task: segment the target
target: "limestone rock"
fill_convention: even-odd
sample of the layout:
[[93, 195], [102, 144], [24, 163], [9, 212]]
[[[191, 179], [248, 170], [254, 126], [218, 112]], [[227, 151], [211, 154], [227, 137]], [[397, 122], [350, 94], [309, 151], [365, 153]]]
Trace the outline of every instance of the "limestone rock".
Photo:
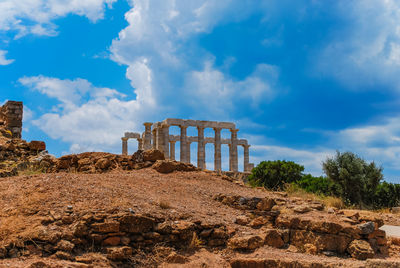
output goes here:
[[239, 216], [235, 219], [235, 223], [241, 225], [247, 225], [249, 222], [249, 218], [247, 216], [241, 215], [243, 216]]
[[153, 169], [161, 173], [170, 173], [174, 171], [193, 171], [197, 170], [197, 168], [191, 164], [187, 163], [184, 163], [172, 160], [157, 160], [155, 164], [153, 165]]
[[109, 168], [112, 164], [112, 163], [109, 159], [105, 158], [101, 158], [96, 162], [95, 167], [98, 169], [104, 170]]
[[152, 230], [156, 223], [154, 219], [142, 215], [136, 214], [138, 215], [128, 215], [124, 216], [119, 219], [121, 230], [121, 231], [125, 232], [136, 233], [150, 232], [148, 231]]
[[374, 252], [370, 245], [367, 241], [361, 240], [355, 240], [351, 242], [347, 249], [347, 250], [352, 257], [360, 260], [364, 260], [370, 258], [372, 258], [374, 256]]
[[113, 237], [109, 237], [104, 240], [103, 241], [103, 245], [106, 246], [116, 246], [120, 244], [121, 242], [121, 238], [116, 236], [111, 236]]
[[164, 153], [160, 151], [155, 149], [151, 149], [143, 152], [143, 161], [149, 161], [154, 162], [158, 160], [164, 160], [165, 158]]
[[267, 229], [266, 233], [265, 234], [265, 244], [277, 248], [281, 248], [284, 244], [284, 242], [281, 235], [277, 230], [273, 229]]
[[263, 198], [257, 205], [257, 209], [263, 211], [270, 211], [275, 204], [276, 206], [276, 203], [274, 199], [270, 198]]
[[110, 233], [119, 232], [119, 228], [120, 226], [119, 222], [111, 221], [113, 222], [97, 223], [92, 224], [92, 228], [94, 232], [103, 233]]
[[107, 258], [114, 261], [120, 261], [129, 259], [132, 255], [133, 251], [131, 247], [125, 246], [124, 247], [120, 247], [108, 248], [107, 251]]
[[361, 234], [370, 234], [374, 232], [375, 228], [375, 224], [372, 222], [371, 221], [358, 225], [358, 227], [360, 230]]
[[264, 240], [261, 236], [255, 235], [248, 235], [250, 236], [239, 237], [235, 237], [231, 238], [228, 242], [228, 247], [229, 247], [235, 250], [252, 250], [260, 247], [264, 245]]
[[301, 206], [296, 206], [294, 209], [293, 208], [294, 212], [303, 214], [304, 213], [308, 212], [312, 210], [311, 208], [304, 205], [299, 205]]
[[57, 245], [56, 248], [62, 251], [69, 252], [71, 252], [73, 249], [75, 245], [72, 243], [68, 241], [64, 240], [60, 240]]
[[28, 143], [29, 149], [33, 151], [44, 151], [46, 150], [46, 146], [45, 142], [41, 141], [30, 141], [32, 142]]

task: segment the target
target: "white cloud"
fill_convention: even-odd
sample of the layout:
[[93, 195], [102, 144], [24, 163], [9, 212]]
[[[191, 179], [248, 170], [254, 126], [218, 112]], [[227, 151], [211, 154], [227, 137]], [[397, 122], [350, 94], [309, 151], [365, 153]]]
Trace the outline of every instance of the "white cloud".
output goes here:
[[[146, 81], [143, 82], [143, 87], [135, 92], [137, 96], [136, 100], [124, 100], [124, 95], [113, 89], [96, 87], [86, 80], [82, 79], [68, 80], [40, 76], [36, 77], [24, 77], [19, 80], [22, 84], [51, 98], [57, 99], [60, 104], [54, 111], [42, 115], [32, 123], [48, 134], [52, 139], [60, 139], [71, 144], [71, 151], [84, 150], [119, 151], [120, 138], [125, 131], [142, 131], [141, 123], [145, 121], [148, 117], [153, 115], [155, 102], [148, 93], [149, 87], [146, 87]], [[145, 68], [142, 66], [137, 69]]]
[[339, 26], [328, 35], [330, 39], [327, 45], [323, 48], [321, 53], [315, 57], [316, 61], [315, 68], [316, 72], [334, 77], [348, 86], [356, 89], [374, 86], [378, 84], [388, 86], [393, 90], [400, 90], [399, 83], [400, 71], [400, 2], [396, 0], [387, 0], [381, 1], [368, 0], [364, 1], [355, 1], [339, 2], [338, 7], [339, 17], [344, 26]]
[[66, 16], [68, 14], [76, 14], [81, 16], [85, 16], [93, 22], [103, 18], [104, 9], [107, 4], [109, 6], [117, 0], [73, 0], [69, 1], [59, 0], [2, 0], [0, 3], [0, 31], [17, 31], [17, 38], [27, 34], [46, 35], [50, 35], [51, 36], [56, 34], [55, 27], [51, 20]]
[[[151, 92], [154, 99], [173, 116], [187, 116], [212, 118], [218, 120], [237, 119], [231, 111], [241, 106], [248, 106], [252, 109], [258, 109], [261, 103], [271, 100], [274, 95], [278, 74], [277, 68], [267, 64], [259, 64], [250, 75], [240, 80], [236, 80], [214, 66], [214, 57], [198, 45], [190, 41], [197, 36], [211, 31], [217, 24], [229, 21], [235, 21], [245, 18], [256, 6], [247, 5], [241, 1], [180, 1], [168, 0], [158, 1], [136, 0], [131, 2], [133, 7], [125, 16], [129, 25], [119, 33], [119, 37], [113, 41], [111, 48], [111, 58], [118, 63], [127, 65], [127, 76], [134, 88], [140, 89], [140, 76], [132, 77], [138, 67], [145, 60], [148, 71], [152, 73], [151, 80]], [[239, 8], [243, 12], [236, 12]]]
[[14, 60], [13, 59], [9, 60], [11, 59], [6, 59], [6, 57], [7, 51], [4, 50], [0, 50], [0, 65], [8, 65], [14, 62]]

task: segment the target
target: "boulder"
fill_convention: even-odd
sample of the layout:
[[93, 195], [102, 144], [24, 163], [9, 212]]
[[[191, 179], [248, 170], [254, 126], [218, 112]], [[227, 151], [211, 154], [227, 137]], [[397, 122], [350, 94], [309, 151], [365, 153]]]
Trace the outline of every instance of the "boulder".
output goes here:
[[150, 149], [143, 152], [143, 160], [144, 162], [149, 161], [154, 162], [158, 160], [164, 160], [165, 158], [164, 153], [158, 150], [154, 149]]
[[191, 164], [187, 163], [184, 163], [172, 160], [157, 160], [155, 164], [153, 165], [153, 169], [161, 173], [170, 173], [174, 171], [193, 171], [197, 170], [197, 168]]
[[31, 141], [28, 145], [29, 149], [33, 151], [42, 151], [46, 150], [46, 146], [45, 142], [41, 141]]
[[249, 222], [250, 221], [248, 217], [243, 215], [240, 216], [239, 216], [235, 219], [235, 223], [241, 225], [247, 225]]
[[372, 258], [374, 256], [374, 252], [372, 248], [368, 242], [363, 240], [355, 240], [351, 242], [347, 249], [348, 253], [354, 258], [358, 259], [359, 260], [364, 260], [370, 258]]
[[275, 204], [276, 206], [276, 203], [274, 199], [270, 198], [263, 198], [256, 206], [258, 210], [265, 211], [270, 211]]
[[126, 215], [122, 217], [119, 219], [121, 231], [125, 232], [136, 233], [141, 233], [148, 232], [153, 229], [156, 223], [154, 219], [141, 215], [137, 214], [139, 215]]
[[361, 234], [370, 234], [374, 232], [375, 228], [375, 224], [372, 222], [371, 221], [361, 224], [360, 223], [357, 227], [359, 228]]

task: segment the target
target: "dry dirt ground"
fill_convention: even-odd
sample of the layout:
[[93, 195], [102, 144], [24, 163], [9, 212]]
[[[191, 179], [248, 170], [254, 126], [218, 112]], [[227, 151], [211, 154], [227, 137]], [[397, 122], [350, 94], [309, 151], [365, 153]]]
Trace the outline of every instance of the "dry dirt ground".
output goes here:
[[[285, 198], [294, 204], [303, 202], [297, 199], [291, 200], [282, 193], [275, 193], [260, 189], [250, 188], [242, 184], [229, 181], [214, 173], [206, 172], [175, 172], [168, 174], [161, 174], [150, 167], [141, 170], [125, 171], [115, 171], [99, 174], [65, 173], [39, 174], [28, 176], [19, 176], [0, 179], [0, 245], [28, 235], [32, 230], [41, 226], [43, 217], [62, 214], [67, 208], [77, 214], [89, 211], [96, 212], [132, 212], [172, 220], [200, 221], [205, 223], [226, 225], [233, 232], [244, 235], [257, 233], [256, 229], [236, 224], [235, 220], [240, 216], [246, 215], [246, 211], [240, 210], [215, 200], [214, 197], [219, 194], [262, 198], [266, 197]], [[308, 267], [306, 266], [296, 266], [296, 262], [307, 263], [311, 267], [364, 267], [400, 267], [396, 261], [392, 266], [374, 266], [374, 260], [360, 261], [351, 258], [310, 254], [295, 252], [292, 247], [280, 249], [264, 246], [250, 252], [239, 252], [224, 248], [207, 249], [200, 246], [197, 250], [181, 252], [185, 257], [185, 264], [169, 263], [161, 258], [147, 264], [152, 266], [157, 265], [161, 267], [231, 267], [233, 258], [251, 259], [255, 261], [253, 266], [235, 266], [238, 267], [275, 267], [273, 263], [268, 266], [266, 260], [278, 260], [282, 263], [286, 262], [295, 265], [280, 267]], [[62, 260], [52, 257], [42, 257], [32, 254], [15, 258], [0, 259], [0, 267], [109, 267], [113, 265], [101, 254], [93, 253], [86, 256], [93, 259], [90, 265]], [[313, 217], [328, 217], [334, 222], [339, 216], [329, 214], [325, 211], [313, 211]], [[398, 224], [398, 217], [385, 213], [386, 224]], [[392, 261], [400, 259], [400, 253], [392, 252], [387, 259]], [[264, 264], [257, 263], [256, 259], [264, 259]], [[326, 266], [315, 266], [316, 262]]]

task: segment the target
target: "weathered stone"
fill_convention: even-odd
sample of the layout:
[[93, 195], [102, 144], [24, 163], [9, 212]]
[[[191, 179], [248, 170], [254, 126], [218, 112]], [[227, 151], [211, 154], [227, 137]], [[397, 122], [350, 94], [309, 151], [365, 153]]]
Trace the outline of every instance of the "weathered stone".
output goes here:
[[165, 158], [164, 153], [160, 151], [155, 149], [151, 149], [143, 152], [143, 161], [149, 161], [154, 162], [158, 160], [164, 160]]
[[56, 248], [59, 250], [67, 252], [71, 252], [75, 246], [74, 244], [68, 241], [64, 240], [60, 240], [57, 244]]
[[367, 241], [361, 240], [355, 240], [351, 242], [347, 249], [347, 250], [352, 257], [360, 260], [364, 260], [370, 258], [372, 258], [374, 256], [374, 252], [370, 245]]
[[105, 158], [101, 158], [96, 162], [95, 167], [98, 169], [104, 170], [109, 168], [112, 164], [112, 163], [109, 159]]
[[293, 210], [294, 212], [303, 214], [304, 213], [311, 211], [311, 208], [307, 206], [303, 205], [299, 206], [296, 206]]
[[246, 216], [242, 215], [243, 216], [239, 216], [235, 219], [235, 223], [241, 225], [247, 225], [249, 223], [250, 219]]
[[32, 141], [28, 143], [28, 146], [30, 150], [37, 151], [42, 151], [46, 150], [46, 146], [45, 142], [41, 141]]
[[57, 251], [54, 255], [56, 258], [64, 260], [68, 260], [73, 261], [75, 258], [70, 254], [66, 252], [62, 251]]
[[194, 171], [198, 169], [190, 163], [185, 163], [179, 162], [172, 160], [157, 160], [155, 164], [153, 165], [153, 169], [161, 173], [170, 173], [174, 171]]
[[267, 223], [268, 223], [268, 219], [264, 217], [260, 216], [252, 220], [249, 224], [250, 227], [255, 228], [259, 228]]
[[359, 229], [362, 235], [363, 234], [370, 234], [374, 232], [375, 228], [375, 224], [373, 222], [369, 221], [369, 222], [364, 223], [357, 226]]
[[277, 248], [281, 248], [284, 244], [284, 242], [280, 233], [275, 229], [267, 229], [265, 233], [265, 244]]
[[0, 247], [0, 259], [5, 258], [7, 255], [7, 249], [5, 247], [1, 246]]
[[107, 258], [114, 261], [121, 261], [129, 259], [132, 255], [133, 250], [131, 249], [133, 248], [126, 246], [122, 246], [124, 247], [108, 248], [107, 251]]
[[252, 250], [260, 247], [264, 245], [264, 240], [261, 236], [255, 235], [248, 235], [250, 236], [239, 237], [235, 237], [231, 238], [228, 242], [228, 247], [229, 247], [235, 250]]
[[119, 219], [121, 231], [125, 232], [134, 233], [140, 233], [147, 232], [153, 229], [156, 223], [154, 219], [141, 215], [137, 214], [139, 215], [126, 215], [122, 217]]
[[97, 223], [92, 224], [92, 228], [94, 232], [103, 233], [114, 233], [119, 232], [120, 228], [120, 223], [115, 221], [109, 221], [111, 222]]
[[263, 211], [270, 211], [275, 204], [276, 206], [276, 203], [274, 199], [270, 198], [263, 198], [257, 205], [257, 209]]

